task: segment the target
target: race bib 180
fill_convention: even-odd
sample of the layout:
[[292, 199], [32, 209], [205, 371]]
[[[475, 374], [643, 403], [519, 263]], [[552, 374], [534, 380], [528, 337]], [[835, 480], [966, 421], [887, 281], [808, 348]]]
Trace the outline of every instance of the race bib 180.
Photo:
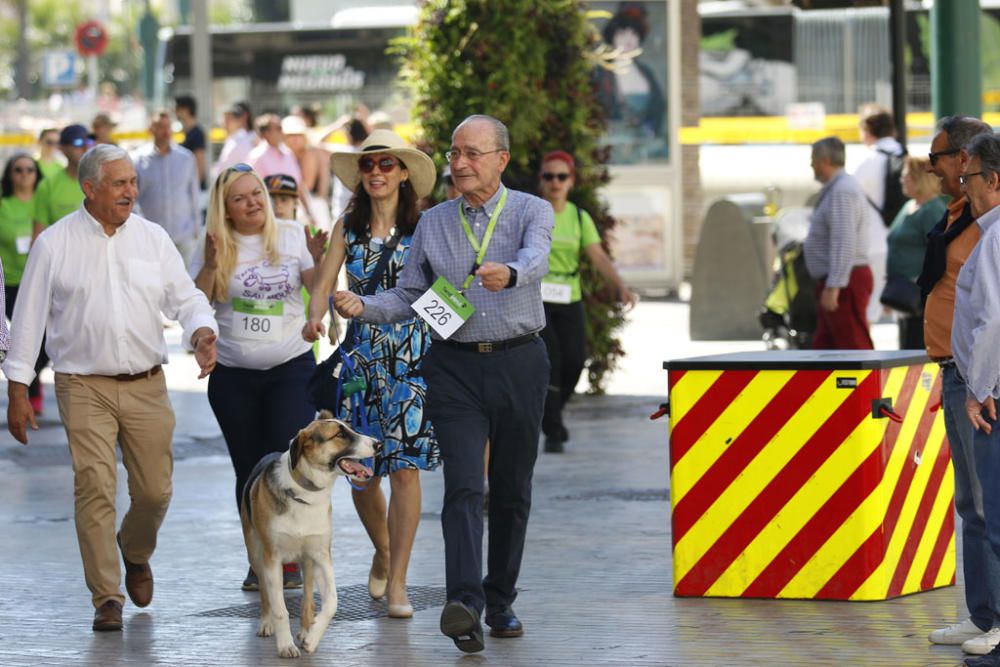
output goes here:
[[233, 311], [232, 315], [231, 328], [234, 337], [245, 340], [274, 342], [282, 340], [283, 316], [283, 302], [279, 300], [261, 300], [237, 298], [232, 298]]

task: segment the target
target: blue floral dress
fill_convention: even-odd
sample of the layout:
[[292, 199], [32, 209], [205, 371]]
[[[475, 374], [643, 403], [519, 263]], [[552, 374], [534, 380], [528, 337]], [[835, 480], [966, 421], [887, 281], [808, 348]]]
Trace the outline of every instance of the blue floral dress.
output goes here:
[[[421, 362], [430, 345], [429, 329], [423, 321], [415, 318], [392, 324], [366, 324], [355, 321], [353, 327], [355, 339], [350, 356], [366, 380], [363, 403], [369, 425], [368, 434], [380, 441], [376, 448], [373, 469], [375, 475], [383, 476], [400, 469], [434, 470], [440, 463], [440, 455], [432, 426], [425, 413], [426, 384], [420, 373]], [[345, 230], [346, 252], [345, 263], [350, 289], [357, 294], [363, 293], [381, 255], [382, 247]], [[386, 268], [376, 294], [394, 286], [405, 263], [412, 241], [412, 236], [404, 236], [400, 240]], [[340, 407], [340, 418], [350, 421], [349, 399], [345, 398]]]

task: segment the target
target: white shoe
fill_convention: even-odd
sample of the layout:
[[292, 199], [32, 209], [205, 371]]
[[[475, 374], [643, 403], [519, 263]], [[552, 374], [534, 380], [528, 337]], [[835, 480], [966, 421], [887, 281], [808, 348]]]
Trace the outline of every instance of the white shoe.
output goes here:
[[971, 621], [970, 617], [963, 621], [931, 632], [928, 637], [929, 641], [934, 644], [951, 645], [959, 645], [971, 639], [977, 638], [984, 633]]
[[964, 653], [975, 655], [985, 655], [991, 652], [1000, 642], [1000, 627], [995, 627], [990, 630], [966, 641], [962, 643], [962, 649]]

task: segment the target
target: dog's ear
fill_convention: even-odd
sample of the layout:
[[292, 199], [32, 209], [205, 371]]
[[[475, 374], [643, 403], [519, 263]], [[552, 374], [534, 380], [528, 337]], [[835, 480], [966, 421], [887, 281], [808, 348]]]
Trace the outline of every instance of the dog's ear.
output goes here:
[[297, 469], [297, 465], [302, 453], [302, 444], [301, 442], [304, 436], [305, 431], [304, 429], [299, 432], [295, 438], [293, 438], [290, 444], [290, 465], [293, 470]]
[[319, 412], [318, 418], [322, 420], [331, 420], [335, 418], [331, 411], [327, 410], [328, 409], [324, 409]]

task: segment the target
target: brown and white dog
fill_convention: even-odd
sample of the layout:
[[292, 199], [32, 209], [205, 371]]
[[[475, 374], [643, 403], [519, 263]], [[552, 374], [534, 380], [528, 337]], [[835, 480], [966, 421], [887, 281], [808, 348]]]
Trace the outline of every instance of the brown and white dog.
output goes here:
[[[332, 523], [331, 488], [337, 475], [346, 475], [358, 481], [370, 479], [372, 472], [357, 461], [374, 455], [375, 439], [359, 434], [325, 410], [291, 440], [289, 451], [270, 454], [257, 463], [243, 491], [240, 511], [245, 541], [251, 564], [260, 581], [261, 613], [257, 636], [275, 636], [280, 657], [297, 657], [301, 653], [292, 638], [288, 613], [283, 594], [282, 563], [299, 562], [303, 572], [303, 589], [301, 609], [301, 628], [297, 637], [304, 652], [313, 653], [337, 609], [337, 594], [331, 556]], [[313, 596], [314, 564], [318, 575], [321, 609], [317, 617]]]

